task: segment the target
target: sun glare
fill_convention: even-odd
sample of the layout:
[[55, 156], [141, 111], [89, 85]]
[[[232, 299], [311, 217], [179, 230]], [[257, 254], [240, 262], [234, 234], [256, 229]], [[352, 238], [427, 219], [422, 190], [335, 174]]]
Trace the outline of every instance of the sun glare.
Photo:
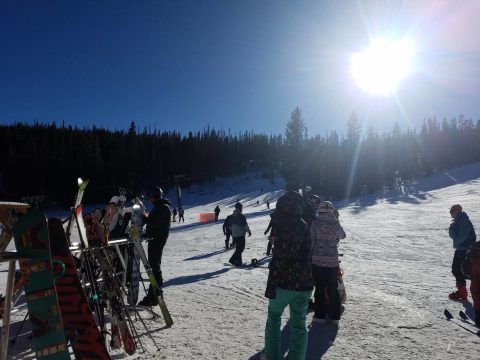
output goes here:
[[361, 88], [372, 95], [387, 95], [393, 92], [399, 83], [411, 70], [414, 51], [414, 46], [411, 40], [407, 38], [395, 41], [384, 39], [380, 39], [373, 42], [370, 47], [359, 53], [353, 54], [351, 58], [351, 69], [353, 77]]

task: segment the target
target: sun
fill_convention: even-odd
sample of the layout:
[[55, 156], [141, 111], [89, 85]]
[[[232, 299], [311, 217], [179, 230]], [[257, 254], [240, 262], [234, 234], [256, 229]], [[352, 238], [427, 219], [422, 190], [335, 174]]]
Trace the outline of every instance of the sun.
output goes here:
[[407, 38], [394, 41], [386, 39], [379, 39], [372, 42], [370, 46], [362, 52], [353, 54], [351, 58], [351, 69], [353, 77], [361, 88], [372, 95], [387, 95], [393, 93], [399, 83], [412, 69], [412, 64], [415, 51], [413, 41]]

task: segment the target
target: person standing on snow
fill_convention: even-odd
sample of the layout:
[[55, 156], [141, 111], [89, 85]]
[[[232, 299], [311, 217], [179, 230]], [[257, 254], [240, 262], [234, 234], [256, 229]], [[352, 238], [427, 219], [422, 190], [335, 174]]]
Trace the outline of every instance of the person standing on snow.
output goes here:
[[475, 322], [476, 326], [480, 328], [480, 241], [472, 245], [470, 251], [470, 269], [469, 269], [471, 276], [471, 287], [470, 287], [475, 313]]
[[219, 206], [217, 205], [214, 210], [215, 217], [215, 221], [217, 221], [219, 216], [220, 210]]
[[[222, 228], [223, 232], [226, 237], [225, 242], [226, 250], [228, 250], [230, 246], [229, 247], [229, 242], [231, 235], [231, 228], [230, 230], [231, 222], [231, 215], [228, 215], [225, 220], [222, 226]], [[232, 244], [233, 246], [233, 241]]]
[[172, 211], [172, 222], [176, 222], [177, 210], [175, 206]]
[[[153, 208], [146, 219], [146, 237], [153, 239], [148, 242], [148, 260], [159, 287], [163, 287], [163, 281], [161, 269], [161, 265], [163, 250], [169, 235], [171, 214], [168, 200], [163, 198], [163, 190], [159, 187], [155, 187], [148, 196], [149, 202], [153, 204]], [[158, 294], [155, 294], [151, 284], [150, 284], [147, 295], [144, 298], [138, 305], [145, 306], [153, 306], [158, 304]]]
[[235, 209], [231, 215], [230, 225], [233, 241], [235, 244], [235, 251], [229, 261], [232, 265], [237, 266], [241, 266], [243, 263], [242, 258], [242, 254], [245, 248], [245, 236], [247, 232], [251, 237], [251, 232], [249, 227], [247, 223], [246, 217], [242, 213], [243, 205], [238, 202], [235, 205]]
[[[310, 229], [310, 234], [312, 242], [312, 272], [315, 285], [314, 299], [315, 297], [313, 322], [320, 323], [325, 323], [327, 314], [330, 320], [334, 324], [338, 326], [341, 314], [341, 299], [338, 291], [337, 274], [337, 270], [339, 265], [338, 252], [338, 244], [340, 239], [344, 239], [346, 235], [336, 215], [338, 213], [332, 203], [328, 201], [324, 201], [318, 207], [318, 215], [313, 219]], [[327, 306], [327, 295], [329, 304]]]
[[453, 220], [448, 229], [449, 235], [453, 242], [453, 246], [455, 249], [452, 265], [452, 273], [455, 277], [457, 290], [449, 294], [449, 299], [454, 300], [467, 300], [468, 294], [466, 286], [466, 279], [461, 269], [461, 264], [465, 257], [467, 251], [476, 241], [476, 235], [472, 224], [467, 215], [459, 204], [454, 204], [450, 210], [450, 214]]
[[270, 234], [268, 236], [268, 241], [266, 253], [267, 256], [270, 256], [271, 250], [272, 250], [273, 242], [272, 234], [271, 234], [273, 223], [271, 219], [265, 231], [264, 230], [264, 235], [268, 235], [267, 234], [270, 230]]
[[274, 242], [275, 250], [269, 266], [269, 271], [265, 296], [269, 299], [268, 312], [268, 317], [265, 328], [265, 344], [264, 357], [269, 360], [280, 360], [281, 318], [286, 306], [290, 307], [290, 325], [289, 358], [294, 359], [305, 359], [308, 339], [306, 325], [306, 317], [308, 304], [313, 288], [313, 282], [311, 270], [310, 254], [311, 242], [307, 224], [302, 218], [304, 202], [301, 195], [295, 191], [289, 191], [277, 201], [276, 208], [271, 215], [272, 225], [272, 235]]
[[179, 223], [183, 221], [184, 223], [184, 211], [183, 207], [180, 206], [178, 211], [179, 217], [178, 221]]

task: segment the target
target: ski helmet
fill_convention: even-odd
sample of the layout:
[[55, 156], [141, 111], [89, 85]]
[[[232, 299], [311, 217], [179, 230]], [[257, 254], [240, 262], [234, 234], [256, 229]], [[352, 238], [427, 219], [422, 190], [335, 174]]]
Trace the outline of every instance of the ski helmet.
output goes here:
[[119, 202], [120, 198], [119, 196], [114, 196], [110, 199], [109, 204], [111, 204], [112, 203], [116, 205]]
[[163, 190], [159, 187], [154, 187], [149, 194], [148, 198], [153, 198], [158, 199], [162, 197], [163, 195]]

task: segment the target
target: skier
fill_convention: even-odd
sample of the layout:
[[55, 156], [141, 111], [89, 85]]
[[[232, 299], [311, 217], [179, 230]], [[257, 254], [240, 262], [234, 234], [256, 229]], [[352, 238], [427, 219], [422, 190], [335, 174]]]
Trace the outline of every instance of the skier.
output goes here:
[[220, 209], [218, 205], [217, 205], [214, 210], [215, 216], [215, 221], [219, 220], [218, 219], [219, 213], [220, 213]]
[[235, 205], [235, 209], [231, 215], [230, 225], [233, 241], [235, 244], [235, 252], [231, 257], [229, 261], [232, 265], [237, 266], [242, 266], [242, 254], [244, 250], [245, 246], [245, 234], [248, 233], [251, 237], [251, 232], [246, 219], [242, 212], [243, 206], [239, 201]]
[[305, 359], [307, 344], [307, 331], [305, 322], [308, 302], [312, 292], [313, 284], [310, 261], [310, 249], [311, 243], [307, 225], [302, 218], [303, 208], [303, 201], [301, 195], [294, 191], [289, 191], [278, 200], [275, 210], [271, 215], [273, 225], [272, 229], [275, 245], [275, 250], [269, 266], [269, 272], [265, 296], [270, 299], [268, 307], [268, 317], [265, 329], [265, 357], [270, 360], [280, 359], [281, 318], [287, 304], [290, 308], [290, 326], [289, 359]]
[[472, 224], [467, 215], [459, 204], [454, 204], [449, 211], [452, 218], [452, 222], [449, 227], [448, 232], [453, 241], [453, 246], [455, 249], [452, 265], [452, 272], [456, 280], [456, 284], [457, 290], [449, 294], [449, 299], [454, 300], [467, 300], [468, 295], [466, 285], [466, 279], [461, 270], [461, 265], [467, 251], [476, 241], [476, 235]]
[[270, 234], [268, 237], [268, 243], [266, 253], [267, 256], [270, 256], [270, 253], [272, 249], [273, 244], [272, 229], [271, 231], [273, 224], [271, 220], [270, 221], [265, 232], [264, 230], [264, 235], [268, 235], [267, 234], [270, 230]]
[[266, 203], [267, 209], [270, 209], [270, 203], [268, 200]]
[[[147, 218], [146, 219], [146, 236], [152, 238], [148, 243], [148, 260], [158, 284], [161, 288], [163, 285], [163, 281], [161, 269], [161, 264], [163, 249], [169, 236], [170, 222], [170, 202], [166, 199], [163, 198], [163, 190], [159, 187], [155, 187], [149, 194], [149, 201], [154, 205]], [[139, 302], [139, 305], [146, 306], [153, 306], [158, 304], [157, 294], [155, 294], [151, 285], [150, 285], [147, 294], [142, 301]]]
[[183, 207], [180, 206], [178, 211], [179, 217], [178, 221], [179, 223], [183, 221], [184, 223], [184, 211]]
[[[230, 230], [231, 222], [231, 215], [228, 215], [225, 220], [222, 227], [224, 235], [226, 236], [225, 243], [226, 248], [227, 250], [230, 248], [229, 243], [230, 238], [231, 234], [231, 228]], [[233, 241], [232, 244], [233, 246]]]
[[[328, 201], [323, 201], [318, 208], [318, 215], [312, 222], [310, 229], [310, 233], [312, 241], [312, 270], [315, 286], [314, 299], [315, 297], [313, 322], [322, 323], [326, 322], [327, 309], [330, 322], [338, 326], [341, 314], [341, 302], [338, 290], [337, 275], [337, 270], [339, 265], [338, 252], [338, 244], [340, 239], [344, 239], [346, 235], [336, 215], [336, 210], [333, 204]], [[329, 303], [327, 308], [327, 294]]]
[[172, 211], [172, 222], [176, 222], [176, 220], [177, 210], [175, 206]]

